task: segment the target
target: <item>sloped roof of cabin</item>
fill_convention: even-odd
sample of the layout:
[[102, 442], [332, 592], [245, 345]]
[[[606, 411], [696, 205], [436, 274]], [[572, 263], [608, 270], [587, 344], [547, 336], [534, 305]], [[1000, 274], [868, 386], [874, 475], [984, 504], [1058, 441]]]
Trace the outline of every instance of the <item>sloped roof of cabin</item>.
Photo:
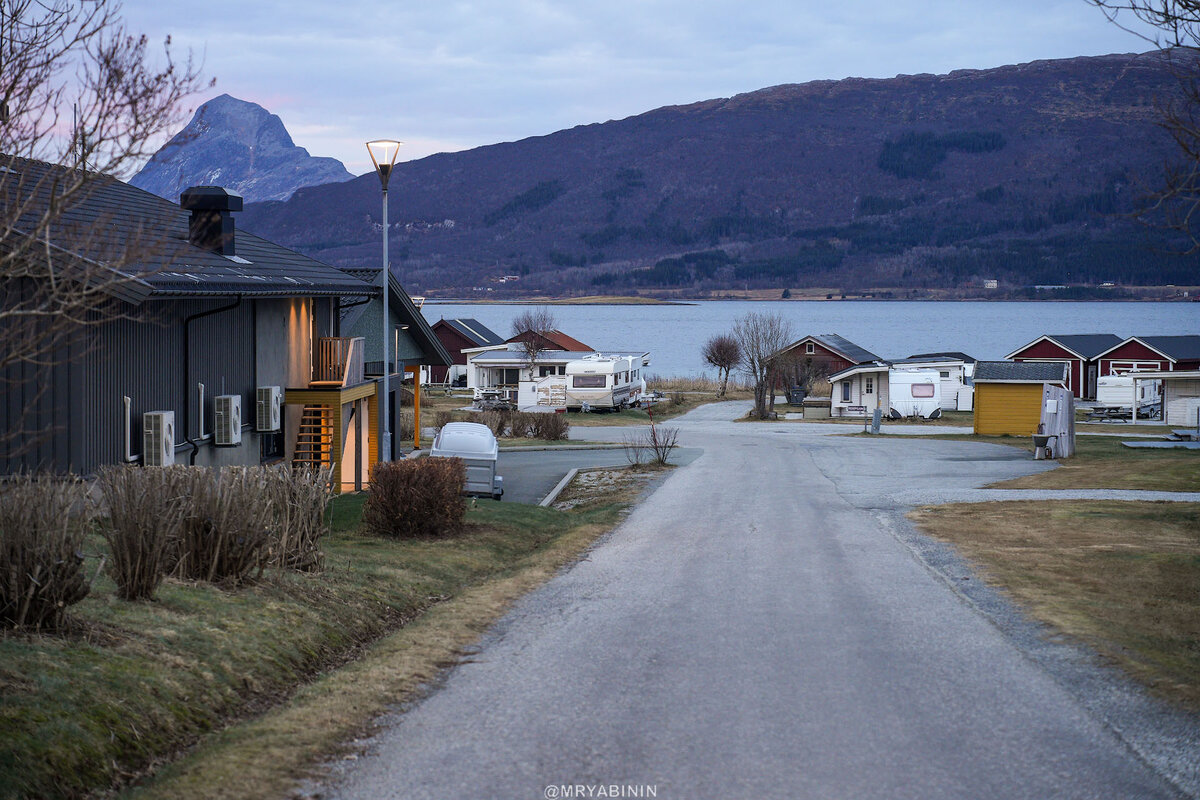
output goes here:
[[921, 362], [934, 361], [961, 361], [965, 363], [975, 363], [976, 359], [964, 353], [956, 351], [948, 351], [946, 352], [928, 353], [911, 355], [901, 361], [895, 363]]
[[1114, 334], [1074, 334], [1070, 335], [1044, 335], [1008, 354], [1006, 358], [1018, 357], [1021, 352], [1045, 340], [1051, 341], [1081, 358], [1086, 360], [1090, 360], [1121, 343], [1122, 339]]
[[836, 353], [843, 356], [853, 364], [863, 364], [883, 360], [881, 357], [859, 346], [839, 335], [830, 333], [805, 336], [785, 348], [784, 351], [790, 350], [806, 340], [811, 340]]
[[[408, 334], [415, 338], [422, 351], [425, 364], [448, 366], [454, 361], [421, 312], [393, 274], [389, 273], [389, 307], [396, 310], [397, 314], [409, 325]], [[380, 268], [368, 269], [347, 268], [343, 271], [374, 287], [379, 283]], [[355, 312], [359, 315], [366, 309], [364, 305]], [[348, 317], [342, 323], [347, 324]]]
[[500, 345], [506, 342], [503, 338], [474, 318], [458, 318], [448, 319], [442, 318], [432, 326], [444, 324], [450, 327], [478, 346]]
[[[259, 296], [361, 296], [373, 294], [374, 288], [344, 271], [235, 227], [235, 256], [226, 256], [192, 244], [188, 239], [190, 213], [174, 203], [107, 176], [93, 175], [87, 195], [64, 211], [61, 222], [51, 231], [55, 236], [53, 244], [60, 252], [98, 270], [106, 270], [114, 277], [124, 274], [129, 278], [113, 285], [113, 294], [135, 304], [152, 297]], [[17, 231], [34, 229], [37, 216], [45, 210], [55, 183], [72, 179], [72, 171], [57, 165], [16, 158], [6, 161], [10, 170], [1, 177], [6, 201], [29, 203], [25, 214], [18, 222]]]
[[1042, 362], [980, 361], [976, 363], [974, 378], [974, 383], [1059, 383], [1066, 380], [1067, 362]]
[[1140, 336], [1135, 338], [1140, 341], [1176, 361], [1185, 361], [1200, 360], [1200, 335], [1178, 335], [1174, 336]]

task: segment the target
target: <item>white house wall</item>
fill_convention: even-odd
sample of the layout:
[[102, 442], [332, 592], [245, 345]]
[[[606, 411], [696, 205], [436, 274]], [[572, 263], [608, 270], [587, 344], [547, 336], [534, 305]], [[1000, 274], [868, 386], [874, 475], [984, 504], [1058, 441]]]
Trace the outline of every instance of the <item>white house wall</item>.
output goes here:
[[1197, 412], [1200, 407], [1200, 380], [1164, 380], [1164, 417], [1167, 425], [1185, 426], [1192, 427], [1197, 425]]

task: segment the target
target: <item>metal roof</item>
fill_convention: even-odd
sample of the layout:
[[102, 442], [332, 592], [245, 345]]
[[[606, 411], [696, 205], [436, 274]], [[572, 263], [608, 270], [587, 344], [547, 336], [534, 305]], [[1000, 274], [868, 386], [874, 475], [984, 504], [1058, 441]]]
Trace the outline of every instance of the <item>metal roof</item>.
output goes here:
[[791, 349], [805, 340], [812, 340], [837, 353], [844, 356], [853, 363], [858, 364], [881, 361], [881, 357], [851, 342], [840, 335], [832, 333], [806, 336], [784, 349]]
[[943, 361], [961, 361], [965, 363], [975, 363], [976, 359], [964, 353], [956, 351], [918, 354], [911, 355], [901, 361], [906, 362]]
[[1200, 360], [1200, 335], [1177, 335], [1175, 336], [1140, 336], [1134, 338], [1176, 361], [1183, 361]]
[[879, 361], [872, 363], [857, 364], [827, 376], [827, 380], [831, 383], [851, 375], [875, 372], [889, 372], [891, 366], [886, 362]]
[[443, 323], [449, 326], [471, 341], [477, 346], [499, 345], [506, 342], [503, 338], [474, 318], [460, 318], [448, 319], [442, 318], [435, 325]]
[[[108, 265], [112, 272], [131, 275], [130, 292], [122, 292], [121, 298], [136, 303], [151, 297], [258, 296], [369, 296], [374, 288], [341, 270], [243, 230], [234, 230], [235, 256], [224, 256], [189, 243], [189, 212], [171, 202], [107, 176], [93, 174], [86, 179], [92, 182], [85, 196], [65, 210], [54, 230], [54, 245], [84, 262]], [[67, 167], [14, 158], [9, 162], [16, 173], [7, 177], [5, 191], [30, 203], [17, 228], [31, 231], [48, 202], [54, 184], [77, 178]]]
[[[407, 333], [415, 339], [422, 351], [427, 364], [450, 366], [454, 361], [421, 312], [393, 274], [389, 270], [389, 310], [395, 312], [409, 327]], [[374, 287], [379, 283], [380, 268], [374, 269], [350, 269], [340, 270]]]
[[1068, 365], [1063, 362], [1023, 362], [1001, 361], [978, 361], [975, 366], [974, 383], [988, 382], [1005, 383], [1060, 383], [1066, 380]]
[[1044, 340], [1050, 341], [1056, 344], [1082, 359], [1091, 360], [1120, 343], [1122, 339], [1114, 334], [1074, 334], [1070, 335], [1044, 335], [1008, 354], [1005, 358], [1014, 358], [1023, 351]]

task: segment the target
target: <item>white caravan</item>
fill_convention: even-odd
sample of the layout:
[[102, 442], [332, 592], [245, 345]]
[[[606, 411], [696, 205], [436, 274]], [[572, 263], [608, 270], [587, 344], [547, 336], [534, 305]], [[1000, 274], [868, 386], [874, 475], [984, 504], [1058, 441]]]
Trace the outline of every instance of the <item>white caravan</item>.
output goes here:
[[941, 406], [941, 377], [937, 370], [892, 370], [889, 374], [889, 398], [891, 410], [903, 417], [918, 416], [925, 418], [940, 416]]
[[597, 353], [566, 363], [566, 376], [556, 376], [536, 382], [534, 390], [540, 394], [547, 391], [556, 394], [555, 390], [537, 385], [550, 380], [562, 386], [562, 401], [566, 408], [584, 410], [618, 409], [636, 404], [645, 390], [643, 367], [648, 365], [648, 354], [625, 354], [605, 355]]
[[[1133, 376], [1137, 373], [1126, 373], [1118, 375], [1100, 376], [1097, 381], [1096, 405], [1124, 408], [1132, 408], [1134, 404], [1134, 383]], [[1161, 403], [1161, 382], [1156, 380], [1143, 380], [1137, 382], [1137, 405], [1139, 409]]]

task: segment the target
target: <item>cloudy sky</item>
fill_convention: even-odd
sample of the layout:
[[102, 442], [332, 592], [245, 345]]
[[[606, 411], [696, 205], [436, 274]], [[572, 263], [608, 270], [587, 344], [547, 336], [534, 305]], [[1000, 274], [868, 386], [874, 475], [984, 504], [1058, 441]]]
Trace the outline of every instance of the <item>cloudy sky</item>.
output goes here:
[[363, 142], [374, 137], [405, 140], [402, 160], [549, 133], [571, 126], [622, 118], [662, 106], [722, 97], [784, 83], [984, 68], [1039, 59], [1149, 50], [1150, 44], [1109, 23], [1099, 11], [1082, 0], [848, 0], [833, 3], [796, 0], [450, 0], [439, 2], [337, 0], [126, 0], [123, 13], [130, 28], [158, 40], [170, 33], [177, 52], [191, 48], [218, 85], [193, 103], [224, 93], [258, 103], [281, 117], [295, 141], [313, 154], [337, 157], [356, 175], [371, 169]]

